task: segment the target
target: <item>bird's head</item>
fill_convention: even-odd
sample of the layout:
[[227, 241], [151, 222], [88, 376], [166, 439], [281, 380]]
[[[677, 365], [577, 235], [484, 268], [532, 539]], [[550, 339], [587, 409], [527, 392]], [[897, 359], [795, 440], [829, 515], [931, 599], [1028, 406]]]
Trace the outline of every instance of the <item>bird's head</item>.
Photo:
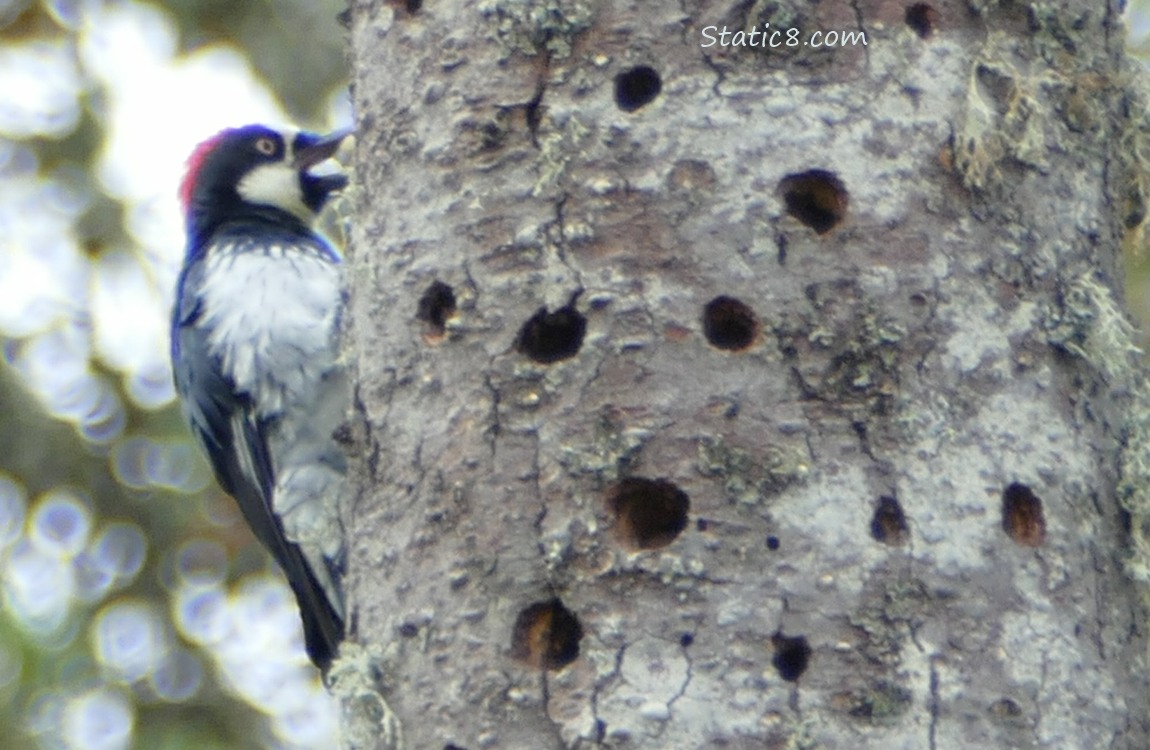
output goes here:
[[190, 232], [206, 230], [230, 218], [239, 218], [279, 211], [310, 226], [331, 193], [347, 185], [347, 177], [340, 172], [314, 173], [310, 169], [334, 155], [351, 131], [340, 131], [324, 136], [289, 128], [277, 129], [261, 125], [248, 126], [224, 130], [199, 145], [188, 159], [186, 173], [180, 187], [179, 195]]

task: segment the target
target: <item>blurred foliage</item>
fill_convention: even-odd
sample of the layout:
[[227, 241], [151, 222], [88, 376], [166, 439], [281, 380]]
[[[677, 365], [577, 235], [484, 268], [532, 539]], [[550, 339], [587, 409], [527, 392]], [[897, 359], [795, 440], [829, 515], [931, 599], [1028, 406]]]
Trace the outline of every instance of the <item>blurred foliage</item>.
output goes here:
[[321, 115], [316, 106], [323, 103], [323, 94], [347, 80], [348, 76], [343, 35], [335, 20], [346, 4], [330, 0], [286, 2], [282, 0], [257, 0], [246, 2], [227, 0], [173, 0], [163, 5], [177, 17], [182, 35], [182, 48], [187, 51], [208, 42], [228, 41], [243, 49], [259, 73], [280, 97], [288, 112], [297, 122], [312, 122]]
[[[209, 481], [206, 465], [194, 450], [174, 402], [157, 409], [144, 408], [125, 388], [126, 376], [93, 353], [88, 380], [112, 385], [122, 414], [110, 440], [95, 438], [74, 422], [48, 415], [18, 365], [32, 339], [0, 330], [0, 495], [0, 562], [0, 725], [6, 750], [43, 747], [100, 750], [134, 747], [150, 750], [331, 747], [330, 738], [321, 732], [306, 741], [313, 700], [305, 690], [283, 721], [295, 730], [279, 732], [265, 702], [279, 695], [246, 695], [241, 673], [226, 676], [221, 655], [207, 653], [178, 625], [178, 583], [207, 570], [205, 581], [214, 575], [213, 561], [190, 559], [188, 540], [210, 540], [214, 544], [195, 549], [224, 550], [220, 582], [205, 601], [265, 609], [299, 630], [290, 593], [259, 585], [271, 564], [249, 535], [232, 503]], [[335, 19], [345, 6], [337, 0], [174, 0], [155, 4], [177, 23], [179, 53], [192, 53], [208, 45], [234, 44], [275, 94], [289, 118], [306, 126], [325, 123], [332, 94], [347, 85], [344, 31]], [[16, 169], [20, 148], [34, 153], [35, 175], [67, 176], [73, 189], [87, 198], [67, 231], [91, 263], [116, 250], [143, 255], [130, 216], [137, 208], [105, 193], [96, 168], [106, 146], [107, 94], [78, 61], [80, 110], [77, 122], [63, 133], [13, 138], [0, 133], [0, 188]], [[11, 578], [18, 551], [35, 548], [37, 534], [43, 549], [82, 545], [64, 560], [78, 592], [67, 609], [68, 621], [40, 630], [19, 625]], [[75, 53], [90, 8], [116, 6], [115, 0], [0, 0], [0, 52], [39, 42], [62, 45]], [[121, 642], [97, 645], [101, 625], [116, 606], [137, 603], [160, 614], [163, 646], [180, 658], [160, 668], [192, 670], [186, 675], [134, 676], [123, 666], [156, 644], [133, 644], [128, 633]], [[142, 571], [95, 583], [87, 579], [108, 573], [92, 555], [107, 530], [127, 525], [142, 530], [147, 542]], [[315, 673], [302, 660], [295, 672], [268, 673], [273, 683], [290, 673], [315, 687]], [[88, 313], [78, 308], [71, 334], [94, 336]], [[5, 245], [5, 218], [0, 214], [0, 273], [5, 272], [4, 255], [29, 249]], [[196, 685], [188, 695], [164, 696], [164, 688]], [[157, 475], [129, 481], [136, 463]], [[129, 448], [139, 449], [146, 458], [135, 461]], [[120, 649], [118, 662], [103, 652]]]

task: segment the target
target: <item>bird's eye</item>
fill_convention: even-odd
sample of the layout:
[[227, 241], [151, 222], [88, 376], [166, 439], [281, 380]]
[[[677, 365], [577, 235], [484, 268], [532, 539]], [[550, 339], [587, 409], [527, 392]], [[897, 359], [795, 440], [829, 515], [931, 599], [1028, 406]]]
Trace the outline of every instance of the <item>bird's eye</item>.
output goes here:
[[277, 150], [277, 146], [275, 142], [272, 138], [262, 137], [255, 141], [255, 149], [262, 154], [269, 156], [273, 155]]

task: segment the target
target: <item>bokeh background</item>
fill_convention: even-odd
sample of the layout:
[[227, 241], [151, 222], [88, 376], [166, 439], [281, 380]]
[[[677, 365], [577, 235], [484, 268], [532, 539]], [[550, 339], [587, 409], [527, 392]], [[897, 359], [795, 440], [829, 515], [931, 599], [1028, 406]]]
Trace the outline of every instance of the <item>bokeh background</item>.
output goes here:
[[335, 748], [336, 711], [305, 656], [294, 598], [242, 522], [230, 499], [220, 493], [178, 415], [168, 361], [168, 317], [184, 242], [175, 195], [184, 161], [196, 143], [225, 127], [255, 122], [292, 123], [323, 130], [352, 123], [339, 0], [172, 0], [168, 2], [57, 0], [0, 0], [0, 467], [0, 746], [6, 749]]
[[[168, 316], [184, 243], [175, 195], [185, 158], [197, 142], [225, 127], [255, 122], [296, 123], [322, 131], [351, 124], [340, 0], [0, 0], [0, 463], [0, 747], [74, 750], [303, 748], [334, 749], [337, 711], [305, 657], [294, 599], [225, 496], [219, 492], [177, 413], [168, 363]], [[1144, 321], [1150, 320], [1150, 254], [1132, 247], [1127, 296]], [[1140, 0], [1127, 13], [1134, 50], [1150, 52], [1150, 0]]]

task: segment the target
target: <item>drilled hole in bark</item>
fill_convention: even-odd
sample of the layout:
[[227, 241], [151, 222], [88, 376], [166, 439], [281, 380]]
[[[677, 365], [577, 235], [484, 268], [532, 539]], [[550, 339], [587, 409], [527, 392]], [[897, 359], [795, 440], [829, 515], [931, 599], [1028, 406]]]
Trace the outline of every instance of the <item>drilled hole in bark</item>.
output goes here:
[[[414, 15], [422, 9], [423, 4], [422, 0], [387, 0], [387, 4], [396, 8], [401, 8], [406, 11], [408, 15]], [[350, 29], [350, 17], [347, 26]]]
[[665, 480], [651, 480], [639, 478], [627, 478], [618, 483], [608, 497], [607, 505], [615, 520], [615, 533], [623, 544], [633, 549], [656, 549], [670, 544], [687, 527], [689, 507], [689, 496], [673, 484]]
[[931, 5], [924, 3], [916, 3], [906, 8], [905, 17], [905, 23], [923, 39], [929, 38], [935, 30], [938, 22], [938, 13]]
[[579, 656], [579, 645], [584, 632], [577, 617], [557, 599], [531, 604], [520, 612], [513, 627], [511, 648], [514, 656], [538, 669], [558, 670], [574, 661]]
[[690, 633], [683, 633], [680, 638], [680, 646], [684, 648], [690, 647], [694, 642], [694, 635]]
[[541, 308], [524, 324], [519, 333], [516, 346], [519, 351], [538, 363], [554, 363], [574, 356], [580, 350], [586, 331], [586, 318], [569, 305], [554, 312], [548, 312], [545, 307]]
[[708, 342], [717, 348], [732, 351], [744, 350], [753, 343], [758, 332], [758, 321], [752, 309], [740, 300], [727, 296], [718, 296], [705, 305], [703, 313], [703, 326], [704, 334]]
[[641, 65], [632, 68], [617, 75], [614, 82], [615, 101], [618, 107], [625, 112], [633, 112], [654, 100], [661, 91], [661, 79], [657, 72], [649, 66]]
[[902, 546], [907, 540], [909, 531], [905, 514], [896, 498], [889, 496], [879, 497], [871, 522], [871, 535], [879, 542], [892, 546]]
[[1000, 719], [1017, 719], [1023, 715], [1023, 710], [1017, 702], [1008, 697], [1003, 697], [991, 704], [989, 708], [991, 714]]
[[766, 545], [769, 550], [774, 551], [779, 549], [780, 545], [780, 541], [777, 537], [772, 535], [766, 538]]
[[446, 321], [456, 313], [456, 300], [452, 287], [436, 279], [426, 290], [419, 300], [417, 310], [417, 319], [427, 323], [433, 336], [439, 337], [445, 333]]
[[804, 673], [808, 666], [812, 651], [805, 636], [788, 637], [779, 632], [771, 637], [776, 652], [771, 662], [783, 680], [794, 682]]
[[1028, 486], [1020, 483], [1013, 483], [1004, 490], [1002, 498], [1003, 528], [1013, 541], [1022, 546], [1038, 547], [1045, 543], [1046, 528], [1041, 501]]
[[784, 177], [781, 181], [779, 187], [789, 214], [819, 234], [824, 234], [841, 222], [846, 215], [849, 199], [845, 186], [834, 173], [825, 170], [816, 169]]
[[418, 626], [413, 623], [405, 622], [398, 627], [398, 631], [399, 635], [405, 638], [410, 638], [415, 637], [418, 633]]

